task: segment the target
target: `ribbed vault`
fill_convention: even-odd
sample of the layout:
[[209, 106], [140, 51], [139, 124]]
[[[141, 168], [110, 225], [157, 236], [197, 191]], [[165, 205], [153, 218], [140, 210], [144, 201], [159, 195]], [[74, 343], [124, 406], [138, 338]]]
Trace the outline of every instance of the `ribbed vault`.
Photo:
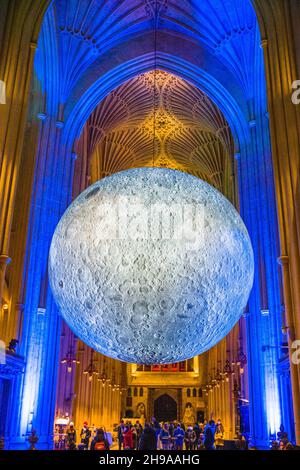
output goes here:
[[131, 37], [139, 38], [146, 32], [153, 33], [154, 27], [159, 31], [169, 32], [174, 37], [187, 38], [195, 44], [200, 43], [223, 63], [239, 82], [247, 96], [251, 96], [255, 82], [253, 72], [254, 59], [253, 50], [256, 46], [256, 36], [258, 29], [254, 10], [249, 0], [218, 0], [198, 1], [183, 0], [179, 2], [167, 0], [109, 0], [105, 1], [95, 0], [82, 0], [78, 3], [71, 0], [55, 0], [49, 9], [48, 16], [53, 16], [57, 37], [57, 41], [65, 55], [66, 59], [59, 64], [61, 79], [58, 85], [61, 98], [63, 103], [67, 99], [76, 83], [85, 71], [107, 51]]
[[86, 166], [92, 182], [115, 172], [135, 167], [152, 165], [173, 168], [188, 172], [207, 181], [229, 196], [230, 178], [233, 172], [232, 162], [233, 148], [233, 141], [229, 127], [222, 113], [205, 94], [184, 80], [168, 73], [159, 70], [140, 75], [122, 85], [111, 93], [100, 103], [87, 122], [81, 137], [81, 146], [88, 146]]

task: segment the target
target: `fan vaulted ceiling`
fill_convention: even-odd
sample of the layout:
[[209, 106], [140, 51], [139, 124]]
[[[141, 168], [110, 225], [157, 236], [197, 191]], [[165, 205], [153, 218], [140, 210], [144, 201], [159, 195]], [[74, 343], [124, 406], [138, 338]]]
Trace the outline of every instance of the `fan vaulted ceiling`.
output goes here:
[[112, 92], [100, 103], [87, 122], [81, 137], [81, 145], [85, 140], [91, 162], [87, 160], [86, 165], [91, 168], [91, 181], [97, 180], [105, 176], [128, 168], [154, 165], [186, 171], [207, 181], [223, 192], [227, 193], [228, 178], [232, 173], [233, 141], [229, 127], [222, 113], [205, 94], [184, 80], [168, 73], [159, 70], [140, 75], [124, 84]]
[[164, 31], [181, 38], [188, 38], [196, 43], [200, 43], [223, 63], [235, 76], [248, 96], [252, 91], [253, 83], [252, 71], [253, 49], [256, 45], [257, 22], [254, 11], [249, 0], [218, 0], [196, 1], [184, 0], [180, 1], [162, 0], [120, 0], [101, 1], [97, 0], [83, 0], [74, 6], [74, 1], [56, 0], [53, 4], [53, 14], [58, 36], [58, 42], [62, 45], [68, 59], [61, 62], [60, 67], [64, 85], [61, 89], [61, 94], [65, 99], [69, 94], [72, 87], [84, 71], [105, 52], [131, 37], [138, 37], [147, 31], [152, 32], [156, 29], [160, 31]]

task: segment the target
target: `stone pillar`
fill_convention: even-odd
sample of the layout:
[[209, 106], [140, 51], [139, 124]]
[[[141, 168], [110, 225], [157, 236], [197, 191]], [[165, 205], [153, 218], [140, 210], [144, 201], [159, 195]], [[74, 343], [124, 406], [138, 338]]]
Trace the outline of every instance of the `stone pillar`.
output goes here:
[[[0, 58], [0, 79], [6, 83], [6, 103], [0, 105], [0, 205], [1, 209], [0, 216], [0, 253], [9, 253], [9, 248], [11, 227], [13, 218], [23, 143], [30, 85], [36, 43], [40, 25], [50, 0], [21, 0], [17, 2], [12, 2], [8, 0], [4, 0], [1, 4], [1, 20], [5, 23], [4, 34], [1, 44], [3, 45]], [[0, 298], [1, 300], [4, 283], [5, 269], [0, 269]]]
[[[263, 94], [257, 104], [249, 107], [249, 114], [253, 108], [256, 114], [249, 119], [250, 140], [241, 146], [238, 159], [240, 202], [241, 213], [249, 232], [254, 250], [255, 270], [254, 283], [249, 302], [249, 312], [246, 325], [248, 362], [251, 438], [258, 447], [268, 447], [270, 435], [277, 432], [281, 423], [282, 405], [284, 398], [281, 392], [278, 373], [278, 361], [280, 356], [281, 334], [281, 313], [280, 282], [277, 264], [278, 250], [278, 224], [275, 203], [274, 175], [272, 169], [272, 160], [269, 137], [269, 124], [266, 109], [266, 101]], [[264, 76], [262, 71], [258, 77], [263, 91]]]
[[182, 388], [178, 388], [180, 389], [177, 389], [177, 401], [178, 405], [177, 412], [177, 420], [180, 421], [181, 421], [183, 417], [182, 408]]
[[[284, 261], [282, 267], [284, 298], [289, 317], [289, 330], [294, 332], [296, 338], [300, 339], [300, 322], [299, 318], [300, 302], [300, 210], [299, 202], [300, 196], [299, 174], [300, 160], [299, 130], [300, 126], [300, 105], [292, 103], [293, 82], [300, 79], [300, 52], [299, 45], [300, 37], [298, 21], [300, 14], [300, 2], [292, 0], [253, 0], [260, 24], [264, 51], [271, 135], [272, 153], [275, 181], [277, 209], [279, 225], [281, 253], [289, 259], [289, 265]], [[300, 445], [299, 394], [300, 382], [299, 370], [294, 367], [291, 373], [293, 384], [296, 442]]]
[[199, 374], [199, 356], [195, 356], [197, 357], [194, 357], [193, 362], [193, 369], [195, 373], [195, 374]]
[[289, 260], [288, 256], [282, 256], [278, 258], [278, 263], [282, 266], [283, 280], [284, 289], [285, 295], [285, 311], [287, 323], [287, 330], [289, 351], [290, 369], [291, 382], [293, 398], [294, 424], [295, 423], [296, 436], [297, 442], [299, 442], [300, 424], [300, 369], [299, 365], [293, 363], [292, 357], [295, 350], [292, 348], [292, 344], [295, 339], [295, 331], [293, 319], [293, 312], [291, 288], [290, 282], [289, 267]]
[[[21, 352], [26, 358], [27, 363], [25, 373], [24, 383], [20, 392], [20, 401], [21, 405], [17, 426], [20, 440], [29, 432], [31, 427], [35, 427], [39, 436], [38, 449], [51, 449], [53, 445], [53, 424], [55, 409], [56, 388], [61, 322], [60, 317], [49, 288], [47, 270], [49, 250], [52, 236], [60, 217], [70, 201], [72, 188], [73, 161], [70, 152], [64, 153], [64, 148], [60, 146], [61, 132], [61, 126], [57, 126], [56, 119], [48, 118], [41, 126], [38, 160], [35, 178], [31, 209], [31, 215], [32, 225], [27, 243], [29, 258], [26, 268], [26, 292], [24, 314], [22, 348]], [[12, 448], [20, 448], [20, 441], [15, 444], [11, 441]]]

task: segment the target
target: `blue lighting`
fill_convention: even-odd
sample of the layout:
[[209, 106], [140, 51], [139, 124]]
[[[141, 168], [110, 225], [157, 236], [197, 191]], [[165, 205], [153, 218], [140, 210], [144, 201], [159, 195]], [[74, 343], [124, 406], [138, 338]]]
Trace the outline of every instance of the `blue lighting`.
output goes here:
[[[250, 407], [249, 411], [250, 435], [257, 446], [267, 446], [270, 434], [277, 432], [282, 421], [293, 439], [293, 418], [285, 403], [291, 395], [289, 371], [282, 370], [285, 358], [282, 350], [280, 280], [277, 263], [278, 251], [278, 229], [267, 107], [263, 51], [260, 46], [261, 39], [257, 19], [250, 0], [215, 0], [159, 2], [158, 19], [154, 16], [153, 2], [136, 0], [111, 1], [85, 0], [53, 0], [44, 18], [34, 64], [34, 79], [38, 84], [40, 96], [39, 107], [40, 126], [29, 225], [24, 276], [27, 280], [21, 352], [26, 361], [25, 378], [15, 383], [20, 407], [13, 411], [17, 424], [9, 436], [11, 448], [26, 448], [25, 436], [34, 427], [40, 437], [39, 448], [52, 448], [52, 441], [61, 321], [49, 287], [47, 268], [50, 243], [57, 224], [65, 210], [71, 202], [76, 144], [86, 120], [101, 100], [118, 86], [133, 77], [153, 69], [155, 64], [161, 69], [182, 77], [204, 91], [224, 113], [233, 133], [237, 160], [241, 215], [249, 232], [254, 251], [255, 265], [254, 286], [250, 297], [246, 319]], [[157, 53], [154, 58], [154, 39], [153, 30], [155, 23], [158, 29], [157, 40]]]

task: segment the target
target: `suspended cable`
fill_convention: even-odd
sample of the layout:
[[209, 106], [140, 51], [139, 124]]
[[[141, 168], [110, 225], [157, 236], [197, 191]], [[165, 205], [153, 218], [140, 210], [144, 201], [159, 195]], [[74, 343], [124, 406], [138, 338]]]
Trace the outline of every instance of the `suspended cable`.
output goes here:
[[157, 73], [157, 35], [158, 13], [158, 2], [159, 1], [155, 0], [154, 21], [154, 64], [153, 87], [153, 159], [152, 164], [153, 168], [155, 166], [156, 146], [156, 95]]

